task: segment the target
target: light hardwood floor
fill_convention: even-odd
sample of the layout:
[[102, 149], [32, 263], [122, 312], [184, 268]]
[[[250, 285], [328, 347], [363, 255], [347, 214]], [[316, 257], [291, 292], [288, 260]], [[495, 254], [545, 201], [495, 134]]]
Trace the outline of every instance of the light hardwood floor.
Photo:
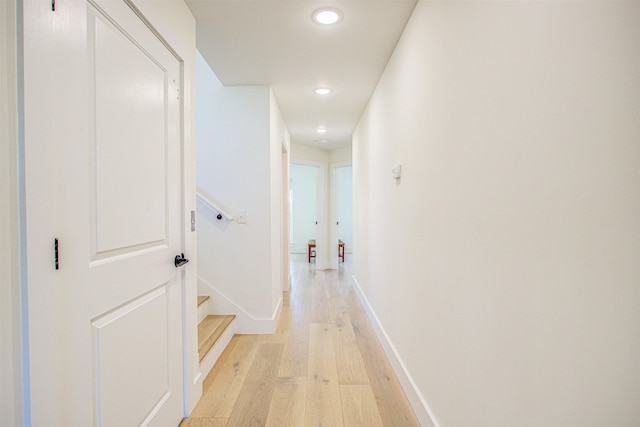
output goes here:
[[179, 427], [237, 427], [262, 426], [285, 427], [396, 426], [401, 427], [420, 426], [391, 367], [352, 286], [350, 255], [336, 270], [316, 271], [314, 263], [308, 265], [306, 255], [293, 255], [292, 260], [292, 290], [284, 294], [283, 308], [276, 333], [272, 335], [235, 335], [205, 381], [203, 396], [190, 417], [181, 423]]

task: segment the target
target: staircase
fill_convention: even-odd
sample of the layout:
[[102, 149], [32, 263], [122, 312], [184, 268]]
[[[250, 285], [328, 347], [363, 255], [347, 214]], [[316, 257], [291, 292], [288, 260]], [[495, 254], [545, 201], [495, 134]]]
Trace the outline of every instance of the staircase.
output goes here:
[[206, 377], [219, 357], [226, 347], [234, 334], [233, 321], [236, 315], [216, 315], [212, 314], [211, 299], [209, 295], [198, 296], [198, 349], [201, 374]]

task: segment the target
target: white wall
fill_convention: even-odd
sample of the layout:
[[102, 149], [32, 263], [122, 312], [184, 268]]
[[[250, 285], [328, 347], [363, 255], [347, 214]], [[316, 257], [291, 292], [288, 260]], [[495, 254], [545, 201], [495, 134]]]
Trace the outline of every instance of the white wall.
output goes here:
[[346, 162], [350, 162], [352, 159], [352, 147], [353, 146], [349, 145], [344, 147], [334, 149], [329, 151], [329, 163]]
[[330, 151], [304, 145], [293, 143], [291, 147], [291, 162], [294, 163], [313, 162], [325, 164], [328, 164], [332, 151]]
[[[640, 426], [640, 214], [640, 2], [420, 1], [354, 134], [354, 275], [413, 381], [442, 426]], [[391, 177], [391, 167], [400, 160], [404, 174], [398, 184]]]
[[22, 406], [20, 316], [19, 234], [18, 209], [18, 162], [16, 70], [17, 65], [16, 54], [16, 4], [14, 0], [0, 2], [0, 343], [0, 420], [0, 426], [22, 425]]
[[[234, 215], [241, 209], [246, 210], [247, 224], [233, 223], [223, 230], [202, 215], [198, 215], [198, 240], [199, 276], [256, 319], [271, 319], [282, 294], [275, 291], [281, 289], [280, 245], [281, 177], [281, 142], [283, 138], [288, 144], [288, 137], [268, 86], [225, 87], [221, 85], [204, 59], [198, 53], [197, 66], [197, 180], [199, 188], [222, 208]], [[275, 113], [277, 117], [273, 126], [271, 120]]]
[[318, 197], [317, 193], [318, 185], [318, 167], [309, 165], [292, 164], [290, 168], [291, 174], [291, 182], [290, 186], [293, 197], [293, 214], [291, 218], [293, 226], [293, 239], [294, 245], [291, 249], [291, 253], [307, 253], [307, 244], [309, 239], [316, 239], [317, 235], [317, 227], [315, 223], [317, 219]]

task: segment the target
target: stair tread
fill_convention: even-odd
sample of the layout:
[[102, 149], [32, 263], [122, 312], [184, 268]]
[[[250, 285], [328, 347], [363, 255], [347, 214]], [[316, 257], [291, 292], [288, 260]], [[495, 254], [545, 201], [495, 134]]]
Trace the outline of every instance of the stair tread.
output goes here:
[[197, 305], [199, 306], [203, 304], [203, 303], [209, 299], [210, 299], [210, 296], [208, 295], [204, 295], [202, 296], [198, 296], [197, 299]]
[[200, 363], [206, 355], [236, 316], [234, 315], [208, 315], [198, 326], [198, 350]]

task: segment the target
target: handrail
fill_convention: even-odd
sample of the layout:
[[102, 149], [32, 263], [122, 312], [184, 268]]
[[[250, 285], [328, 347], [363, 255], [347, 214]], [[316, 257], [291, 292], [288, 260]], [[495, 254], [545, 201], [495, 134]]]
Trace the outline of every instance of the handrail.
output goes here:
[[196, 196], [196, 202], [202, 204], [206, 208], [218, 215], [216, 219], [221, 220], [223, 216], [227, 221], [233, 221], [234, 217], [226, 212], [222, 209], [217, 206], [206, 194], [199, 189], [197, 189]]

